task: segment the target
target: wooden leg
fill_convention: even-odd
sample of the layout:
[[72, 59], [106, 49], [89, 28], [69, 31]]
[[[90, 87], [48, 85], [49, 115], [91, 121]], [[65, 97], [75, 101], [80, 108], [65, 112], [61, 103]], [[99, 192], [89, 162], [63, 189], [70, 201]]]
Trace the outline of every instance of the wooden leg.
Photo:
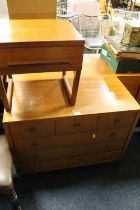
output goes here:
[[0, 94], [4, 107], [6, 110], [7, 111], [11, 110], [10, 109], [9, 103], [7, 97], [6, 91], [3, 83], [3, 78], [0, 74]]
[[63, 79], [63, 83], [68, 97], [70, 105], [73, 106], [75, 105], [77, 94], [79, 83], [81, 72], [82, 71], [75, 71], [75, 75], [74, 76], [72, 88], [71, 88], [67, 79], [65, 71], [63, 74], [63, 78], [61, 79]]
[[70, 100], [70, 105], [73, 106], [75, 105], [77, 94], [79, 83], [80, 79], [81, 71], [76, 71], [75, 74], [73, 82], [72, 91], [71, 97]]
[[10, 74], [8, 74], [8, 76], [11, 80], [12, 79], [12, 75]]
[[13, 82], [12, 75], [8, 75], [8, 83], [7, 94], [6, 91], [5, 86], [3, 82], [3, 76], [0, 75], [0, 94], [4, 107], [6, 111], [10, 111], [12, 98], [13, 90]]
[[62, 74], [62, 76], [66, 75], [66, 71], [63, 71]]
[[9, 197], [10, 202], [12, 207], [12, 210], [22, 210], [19, 204], [19, 202], [17, 194], [15, 190], [15, 188], [13, 184], [12, 184], [9, 189], [8, 191]]

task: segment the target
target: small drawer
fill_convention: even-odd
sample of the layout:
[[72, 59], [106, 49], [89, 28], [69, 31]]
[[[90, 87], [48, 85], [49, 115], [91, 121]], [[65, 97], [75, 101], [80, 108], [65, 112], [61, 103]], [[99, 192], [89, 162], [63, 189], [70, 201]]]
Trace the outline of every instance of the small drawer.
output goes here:
[[76, 116], [67, 118], [59, 119], [56, 120], [56, 135], [70, 134], [75, 133], [87, 132], [94, 131], [96, 130], [97, 122], [97, 117], [96, 115], [92, 116], [94, 115], [89, 115], [85, 116]]
[[111, 141], [115, 141], [113, 142], [120, 140], [120, 139], [124, 139], [124, 141], [126, 140], [129, 134], [130, 130], [129, 128], [118, 128], [116, 129], [98, 130], [95, 137], [95, 142], [96, 140], [98, 141], [102, 141], [100, 142], [107, 141], [105, 142]]
[[42, 121], [37, 121], [35, 122], [31, 121], [31, 122], [29, 121], [25, 123], [24, 122], [12, 123], [10, 125], [10, 129], [13, 139], [22, 139], [40, 137], [51, 136], [55, 135], [55, 121], [53, 120], [46, 120]]
[[120, 112], [118, 113], [109, 113], [102, 115], [99, 116], [98, 126], [97, 128], [98, 130], [103, 129], [119, 128], [126, 127], [129, 129], [131, 127], [135, 117], [135, 113], [133, 112]]
[[[54, 69], [58, 71], [69, 70], [74, 69], [71, 67], [77, 66], [81, 67], [81, 65], [83, 58], [83, 45], [81, 44], [82, 45], [72, 46], [57, 46], [33, 47], [23, 48], [25, 47], [7, 48], [3, 49], [0, 51], [0, 55], [2, 62], [1, 67], [7, 68], [8, 66], [9, 71], [13, 71], [14, 68], [14, 73], [31, 72], [35, 72], [36, 69], [38, 72], [49, 71], [54, 71]], [[31, 69], [35, 67], [35, 70]]]

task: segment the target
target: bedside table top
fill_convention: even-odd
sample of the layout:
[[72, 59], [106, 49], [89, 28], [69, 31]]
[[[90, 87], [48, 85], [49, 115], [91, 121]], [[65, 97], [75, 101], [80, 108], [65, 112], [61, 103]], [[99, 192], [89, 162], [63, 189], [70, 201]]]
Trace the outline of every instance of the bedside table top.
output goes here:
[[52, 46], [53, 44], [62, 46], [63, 45], [82, 45], [84, 42], [84, 40], [74, 27], [68, 20], [56, 19], [27, 19], [23, 20], [0, 20], [1, 29], [0, 30], [0, 48], [6, 47], [10, 47], [31, 46]]

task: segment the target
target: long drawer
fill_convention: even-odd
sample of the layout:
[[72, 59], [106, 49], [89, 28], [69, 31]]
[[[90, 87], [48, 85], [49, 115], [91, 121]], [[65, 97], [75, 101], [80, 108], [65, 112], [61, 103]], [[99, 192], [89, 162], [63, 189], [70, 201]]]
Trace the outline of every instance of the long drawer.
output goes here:
[[108, 162], [118, 161], [119, 160], [121, 155], [121, 151], [114, 151], [116, 152], [111, 152], [105, 153], [107, 152], [102, 153], [98, 153], [90, 154], [83, 156], [77, 156], [60, 159], [48, 161], [46, 161], [46, 159], [43, 161], [36, 161], [32, 162], [28, 161], [17, 162], [16, 167], [17, 165], [17, 170], [18, 170], [20, 174], [24, 174], [33, 172], [42, 171], [47, 171], [61, 169], [66, 168], [77, 167], [86, 165], [90, 165], [99, 163]]
[[37, 138], [37, 137], [25, 139], [20, 138], [14, 140], [14, 146], [16, 150], [21, 152], [27, 150], [34, 150], [38, 149], [41, 150], [46, 148], [47, 149], [62, 147], [61, 148], [69, 147], [73, 146], [71, 147], [79, 146], [79, 147], [83, 145], [94, 144], [102, 142], [114, 142], [114, 143], [120, 140], [122, 140], [124, 143], [129, 133], [129, 129], [128, 128], [122, 129], [124, 128], [120, 128], [118, 129], [113, 129], [104, 131], [104, 129], [102, 132], [100, 131], [96, 133], [97, 132], [92, 132], [77, 134], [67, 135], [59, 136], [55, 136], [43, 138]]
[[97, 144], [91, 144], [78, 146], [72, 145], [64, 147], [61, 147], [61, 144], [59, 147], [49, 148], [48, 150], [47, 146], [43, 148], [41, 149], [43, 150], [36, 149], [31, 151], [27, 149], [24, 151], [17, 150], [16, 152], [17, 160], [20, 161], [28, 161], [29, 160], [35, 162], [33, 161], [41, 162], [45, 160], [48, 161], [60, 159], [68, 157], [82, 156], [86, 156], [86, 155], [99, 153], [116, 151], [121, 150], [123, 147], [124, 141], [120, 140], [116, 142], [109, 142]]

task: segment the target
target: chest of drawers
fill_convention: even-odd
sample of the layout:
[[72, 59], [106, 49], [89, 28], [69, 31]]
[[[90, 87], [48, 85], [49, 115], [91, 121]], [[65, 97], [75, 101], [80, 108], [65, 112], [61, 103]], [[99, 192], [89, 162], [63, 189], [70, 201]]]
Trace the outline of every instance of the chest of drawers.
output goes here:
[[12, 137], [14, 145], [17, 163], [20, 173], [23, 173], [44, 170], [51, 170], [64, 168], [88, 164], [100, 163], [104, 162], [115, 161], [120, 160], [122, 151], [129, 135], [129, 133], [134, 121], [136, 113], [130, 113], [127, 112], [123, 113], [119, 113], [111, 114], [109, 119], [106, 123], [108, 124], [103, 124], [105, 119], [107, 119], [108, 115], [104, 115], [100, 117], [100, 115], [95, 116], [73, 117], [53, 120], [47, 120], [35, 122], [25, 123], [12, 123], [9, 127]]
[[[4, 117], [4, 126], [5, 130], [13, 156], [17, 172], [20, 174], [52, 170], [90, 165], [99, 163], [119, 161], [123, 157], [139, 116], [139, 106], [126, 89], [116, 77], [98, 74], [91, 76], [92, 66], [85, 57], [79, 89], [76, 105], [72, 107], [68, 106], [67, 98], [61, 89], [61, 83], [57, 80], [51, 80], [46, 83], [45, 80], [39, 80], [39, 75], [37, 80], [30, 79], [26, 80], [25, 77], [22, 81], [17, 75], [15, 78], [11, 113], [5, 112]], [[36, 92], [38, 86], [41, 88]]]

